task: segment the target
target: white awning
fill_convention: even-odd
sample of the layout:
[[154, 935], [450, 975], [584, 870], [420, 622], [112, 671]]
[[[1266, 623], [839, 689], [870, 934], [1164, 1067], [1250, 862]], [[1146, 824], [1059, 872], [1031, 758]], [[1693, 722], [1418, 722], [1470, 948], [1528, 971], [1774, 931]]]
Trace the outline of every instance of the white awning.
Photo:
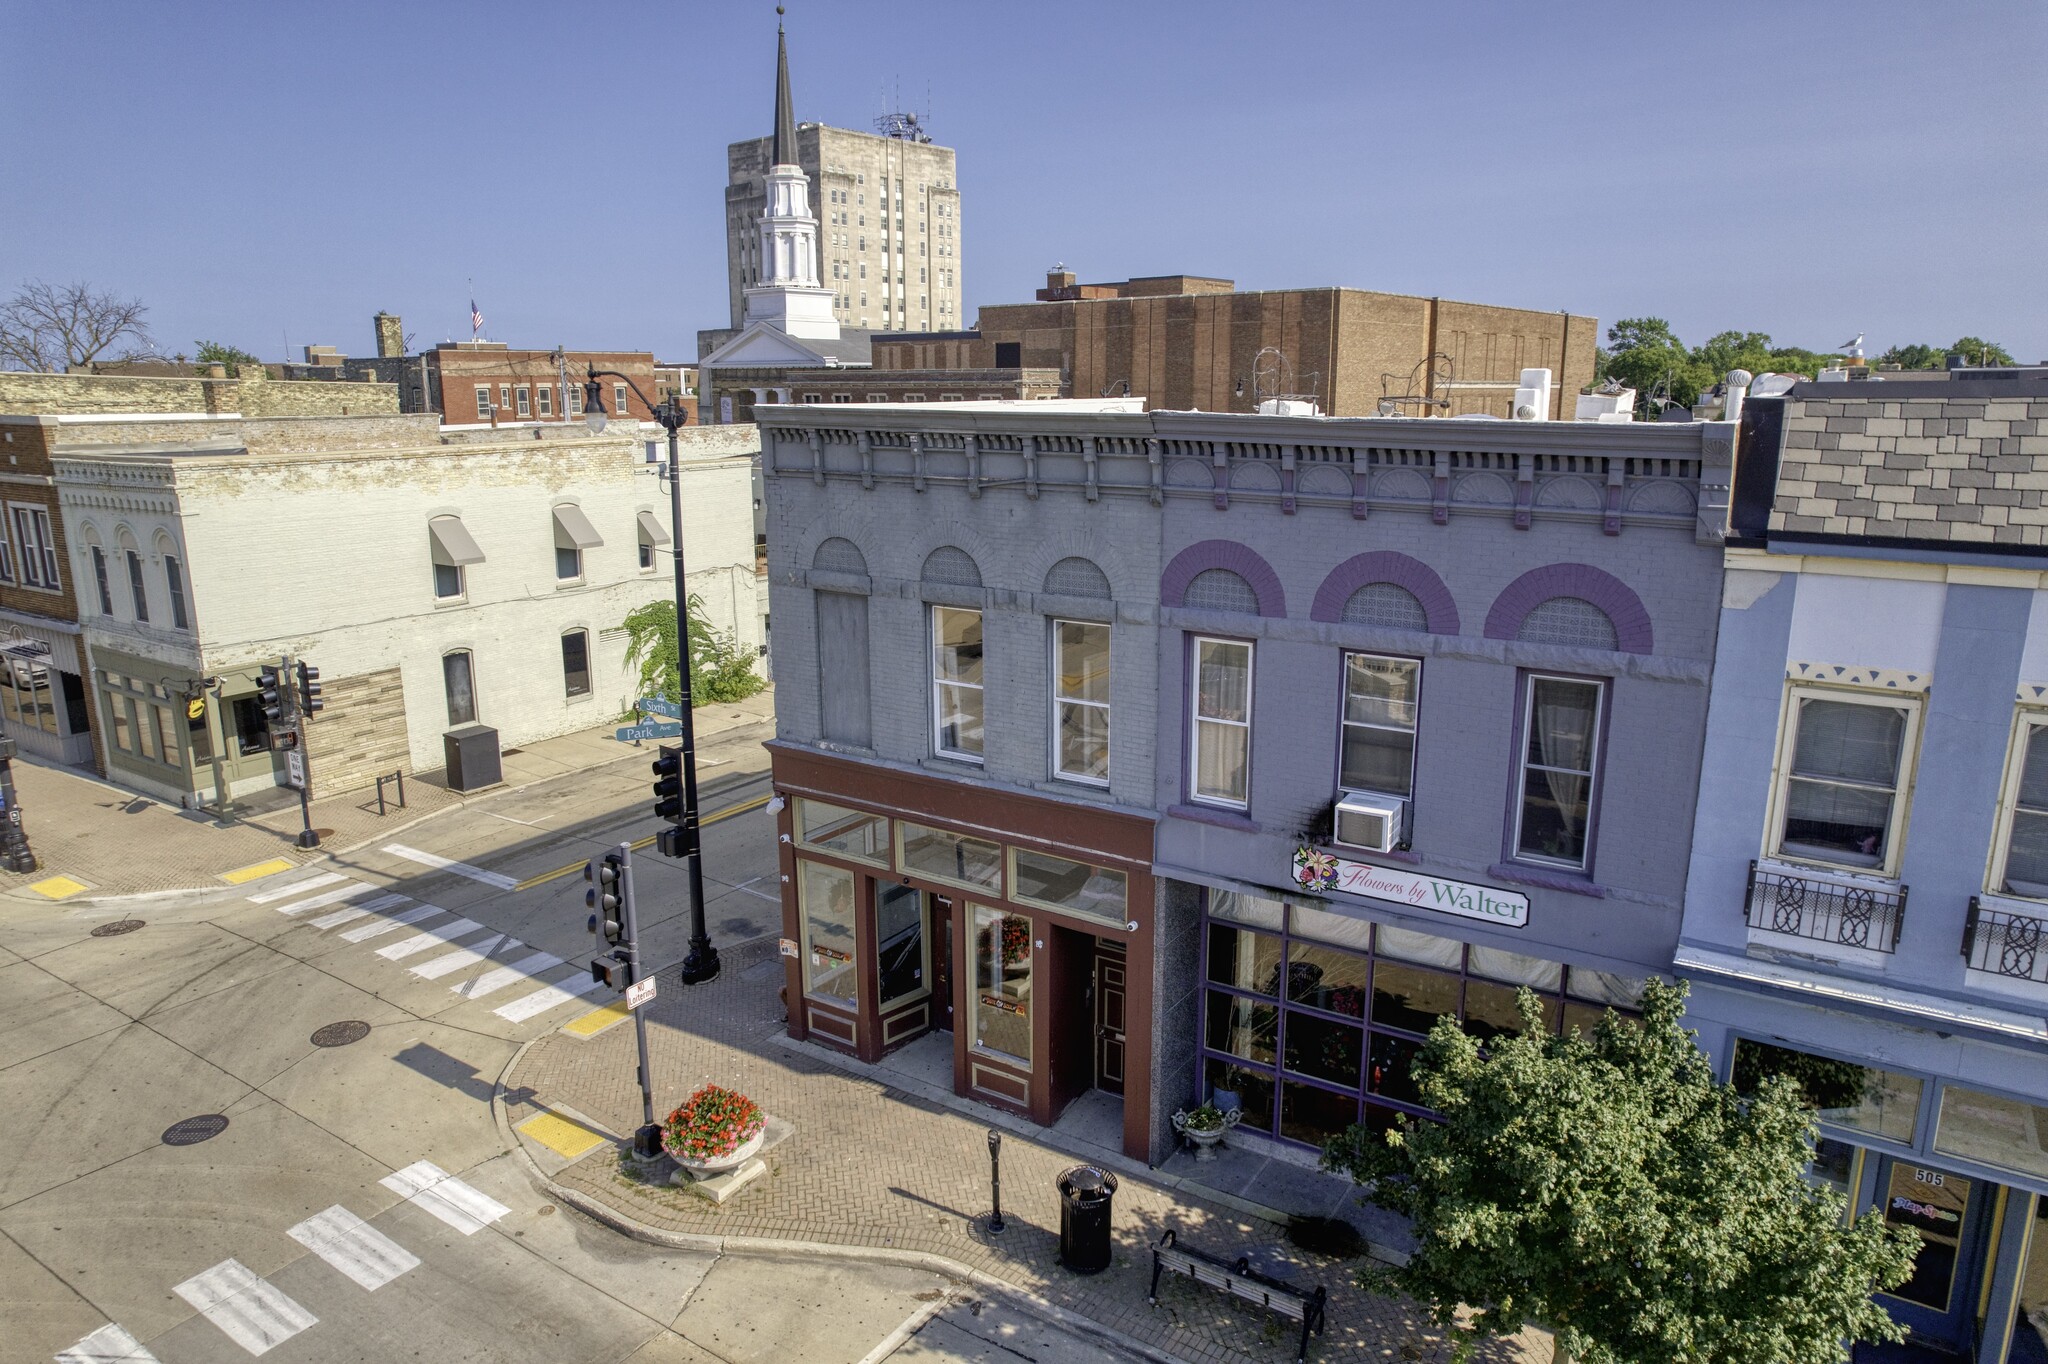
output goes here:
[[668, 531], [652, 511], [641, 510], [637, 515], [641, 538], [651, 544], [661, 544], [669, 542], [670, 536]]
[[603, 544], [603, 540], [581, 509], [573, 504], [560, 504], [553, 509], [556, 547], [585, 549]]
[[484, 562], [485, 556], [459, 518], [455, 516], [444, 516], [431, 519], [429, 525], [433, 562], [449, 566], [460, 566]]

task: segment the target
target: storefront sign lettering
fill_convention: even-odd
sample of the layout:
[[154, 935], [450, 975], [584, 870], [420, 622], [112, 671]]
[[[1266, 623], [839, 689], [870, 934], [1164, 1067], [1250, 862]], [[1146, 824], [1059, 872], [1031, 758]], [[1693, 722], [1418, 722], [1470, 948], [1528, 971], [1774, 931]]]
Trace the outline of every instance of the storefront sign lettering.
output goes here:
[[852, 960], [851, 954], [820, 945], [814, 944], [812, 948], [814, 964], [823, 965], [830, 963], [846, 963]]
[[1026, 1012], [1023, 1003], [1010, 1001], [997, 996], [984, 994], [979, 997], [982, 1006], [990, 1009], [1021, 1016]]
[[1293, 878], [1304, 890], [1339, 892], [1396, 903], [1402, 906], [1520, 928], [1528, 924], [1528, 897], [1515, 892], [1353, 861], [1304, 845], [1298, 848], [1293, 860]]

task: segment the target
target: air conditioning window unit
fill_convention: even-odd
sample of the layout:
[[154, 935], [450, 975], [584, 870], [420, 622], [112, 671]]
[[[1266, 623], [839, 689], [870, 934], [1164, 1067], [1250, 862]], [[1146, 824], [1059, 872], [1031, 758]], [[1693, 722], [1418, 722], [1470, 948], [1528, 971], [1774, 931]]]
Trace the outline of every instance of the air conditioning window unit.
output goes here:
[[1334, 839], [1339, 844], [1372, 852], [1384, 853], [1393, 851], [1403, 839], [1406, 800], [1394, 797], [1345, 793], [1335, 805]]

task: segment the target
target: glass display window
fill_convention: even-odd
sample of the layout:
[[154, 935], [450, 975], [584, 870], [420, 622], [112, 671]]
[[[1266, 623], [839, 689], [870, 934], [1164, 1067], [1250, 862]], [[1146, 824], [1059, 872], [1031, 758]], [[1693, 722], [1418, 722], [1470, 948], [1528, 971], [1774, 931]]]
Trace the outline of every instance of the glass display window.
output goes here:
[[798, 861], [803, 937], [804, 986], [807, 994], [829, 999], [850, 1007], [858, 1002], [855, 921], [855, 877], [851, 871], [808, 860]]
[[1032, 1057], [1031, 1016], [1033, 957], [1032, 923], [1028, 917], [981, 905], [971, 905], [975, 988], [971, 1004], [974, 1025], [973, 1042], [977, 1048], [1010, 1058], [1028, 1067]]

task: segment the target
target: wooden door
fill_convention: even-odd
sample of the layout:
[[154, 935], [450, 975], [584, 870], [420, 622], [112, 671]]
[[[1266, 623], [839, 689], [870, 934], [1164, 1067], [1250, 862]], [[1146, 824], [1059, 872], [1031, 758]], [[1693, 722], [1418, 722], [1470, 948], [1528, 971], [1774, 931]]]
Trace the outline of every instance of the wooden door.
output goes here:
[[1095, 1040], [1096, 1055], [1095, 1076], [1096, 1087], [1121, 1096], [1125, 1089], [1125, 1048], [1126, 1026], [1125, 1003], [1125, 957], [1120, 953], [1112, 955], [1098, 949], [1094, 964]]

